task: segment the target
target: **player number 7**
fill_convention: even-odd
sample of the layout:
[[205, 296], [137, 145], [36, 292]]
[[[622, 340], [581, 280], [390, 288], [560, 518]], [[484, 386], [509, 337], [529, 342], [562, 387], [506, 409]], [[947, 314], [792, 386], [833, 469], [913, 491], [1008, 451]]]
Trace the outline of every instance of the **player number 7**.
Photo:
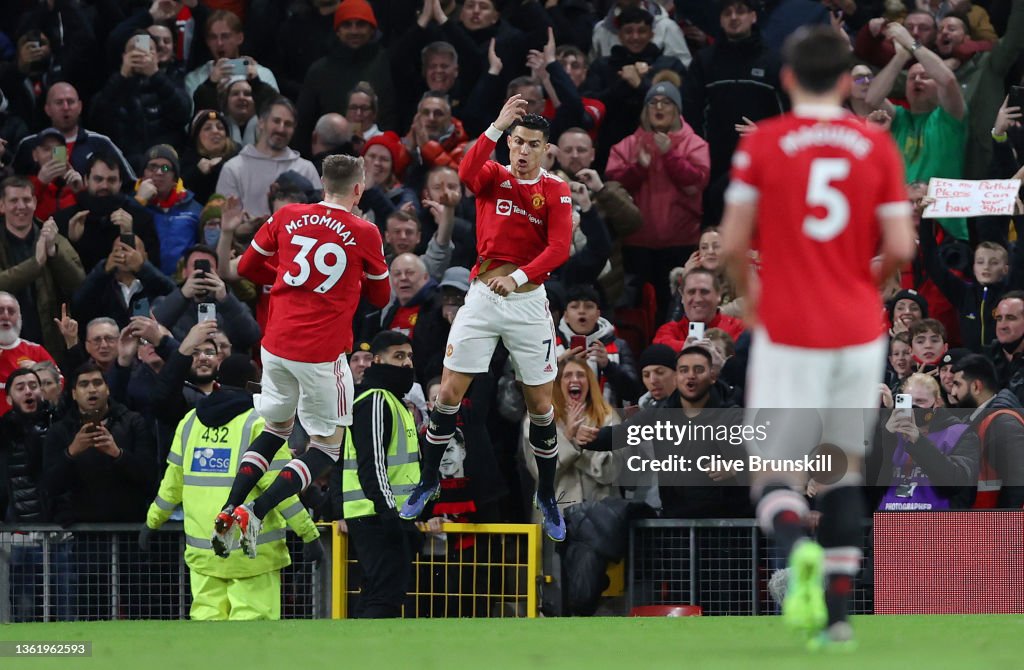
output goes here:
[[845, 229], [849, 222], [849, 203], [845, 194], [833, 186], [833, 182], [845, 179], [850, 175], [850, 160], [843, 158], [818, 158], [811, 162], [808, 180], [806, 202], [809, 207], [822, 207], [827, 212], [823, 218], [819, 218], [809, 213], [804, 219], [803, 230], [808, 237], [820, 242], [826, 242], [836, 237]]
[[[343, 275], [347, 265], [347, 255], [343, 247], [334, 243], [324, 243], [319, 246], [313, 255], [313, 264], [318, 272], [325, 275], [326, 279], [318, 286], [312, 290], [316, 293], [325, 293], [338, 283]], [[289, 285], [295, 287], [303, 286], [310, 277], [311, 269], [308, 258], [309, 253], [318, 243], [317, 239], [299, 235], [295, 235], [291, 238], [293, 243], [300, 247], [299, 251], [292, 260], [299, 266], [299, 273], [293, 275], [290, 270], [283, 276], [283, 280]], [[327, 263], [329, 256], [333, 259], [332, 263]]]

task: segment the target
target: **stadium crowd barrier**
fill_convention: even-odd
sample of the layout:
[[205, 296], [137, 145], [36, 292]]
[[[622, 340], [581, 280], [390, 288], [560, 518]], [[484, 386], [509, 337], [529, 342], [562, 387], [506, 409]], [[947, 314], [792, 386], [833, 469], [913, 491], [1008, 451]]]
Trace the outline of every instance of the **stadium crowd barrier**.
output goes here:
[[[145, 554], [137, 547], [139, 524], [0, 526], [0, 622], [108, 619], [187, 619], [191, 600], [181, 524], [170, 522], [157, 534], [151, 551]], [[962, 512], [880, 512], [865, 526], [863, 568], [852, 603], [853, 613], [1024, 613], [1024, 511], [970, 511]], [[779, 611], [768, 591], [773, 574], [785, 565], [751, 519], [671, 520], [636, 520], [630, 525], [622, 604], [605, 612], [623, 614], [642, 606], [698, 605], [705, 615], [765, 615]], [[443, 538], [428, 538], [415, 563], [413, 585], [402, 613], [406, 617], [535, 617], [539, 612], [547, 588], [557, 589], [559, 577], [550, 575], [551, 544], [543, 542], [539, 527], [532, 524], [442, 524]], [[322, 530], [328, 557], [318, 566], [302, 561], [301, 539], [288, 534], [293, 564], [282, 571], [282, 618], [346, 618], [358, 609], [359, 563], [336, 524]]]
[[[191, 601], [188, 569], [184, 562], [184, 536], [181, 522], [169, 522], [156, 534], [150, 552], [143, 552], [137, 545], [140, 524], [76, 524], [66, 528], [54, 525], [0, 525], [0, 622], [132, 619], [187, 619]], [[289, 532], [287, 539], [293, 560], [292, 565], [282, 570], [282, 618], [293, 619], [325, 618], [330, 614], [324, 584], [330, 577], [327, 561], [319, 568], [302, 560], [302, 540]]]

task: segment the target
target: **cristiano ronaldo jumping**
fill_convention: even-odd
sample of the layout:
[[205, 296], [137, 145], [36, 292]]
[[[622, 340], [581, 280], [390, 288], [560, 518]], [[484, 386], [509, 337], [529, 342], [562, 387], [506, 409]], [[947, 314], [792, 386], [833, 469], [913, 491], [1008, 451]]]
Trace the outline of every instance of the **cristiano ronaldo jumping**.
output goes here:
[[[572, 206], [568, 185], [540, 167], [548, 147], [549, 124], [542, 116], [524, 113], [527, 103], [519, 94], [508, 99], [496, 119], [467, 153], [459, 168], [460, 179], [476, 194], [478, 261], [471, 274], [472, 284], [451, 328], [446, 349], [440, 391], [429, 420], [423, 451], [421, 478], [399, 514], [405, 520], [417, 518], [429, 501], [439, 496], [438, 465], [456, 427], [456, 414], [475, 374], [486, 372], [499, 338], [507, 348], [523, 388], [530, 419], [529, 438], [538, 466], [538, 487], [535, 503], [542, 512], [544, 532], [554, 541], [563, 541], [567, 530], [556, 502], [554, 486], [557, 450], [551, 387], [556, 376], [555, 336], [543, 281], [568, 259], [572, 222]], [[511, 165], [503, 166], [488, 158], [506, 130]]]

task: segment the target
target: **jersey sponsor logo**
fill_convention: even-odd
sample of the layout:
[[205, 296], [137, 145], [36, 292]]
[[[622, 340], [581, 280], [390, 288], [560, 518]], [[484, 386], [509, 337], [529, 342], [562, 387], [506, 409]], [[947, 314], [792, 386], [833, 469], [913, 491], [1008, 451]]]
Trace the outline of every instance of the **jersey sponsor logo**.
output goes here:
[[193, 458], [191, 468], [191, 472], [204, 473], [227, 473], [230, 471], [231, 455], [231, 448], [215, 448], [207, 447], [202, 449], [198, 449], [193, 452]]
[[571, 197], [567, 196], [561, 196], [560, 199], [560, 203], [563, 204], [571, 204]]
[[[496, 214], [503, 216], [509, 216], [514, 213], [527, 218], [532, 223], [539, 225], [543, 225], [544, 221], [521, 207], [514, 204], [511, 200], [499, 199], [496, 203]], [[541, 205], [543, 205], [543, 196], [540, 196], [542, 200]]]
[[546, 201], [543, 195], [539, 193], [535, 193], [532, 198], [531, 202], [534, 209], [539, 209], [543, 207]]
[[451, 357], [453, 354], [453, 345], [449, 343], [446, 349], [446, 357]]
[[512, 187], [510, 180], [505, 180], [500, 184], [500, 188], [509, 189], [513, 188]]

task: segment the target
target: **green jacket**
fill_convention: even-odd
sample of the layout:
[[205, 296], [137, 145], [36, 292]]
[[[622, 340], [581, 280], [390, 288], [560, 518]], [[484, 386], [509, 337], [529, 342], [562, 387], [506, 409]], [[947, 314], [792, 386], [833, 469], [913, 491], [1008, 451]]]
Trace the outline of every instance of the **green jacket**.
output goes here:
[[[190, 568], [202, 574], [226, 579], [250, 577], [286, 567], [291, 563], [285, 540], [285, 523], [307, 543], [320, 535], [315, 525], [296, 495], [287, 498], [264, 517], [257, 559], [250, 559], [237, 549], [225, 560], [212, 552], [210, 537], [216, 516], [221, 510], [228, 496], [241, 458], [251, 443], [263, 430], [264, 421], [252, 408], [242, 412], [223, 425], [207, 426], [198, 420], [196, 409], [191, 410], [178, 425], [158, 494], [148, 511], [146, 526], [156, 529], [164, 523], [179, 504], [185, 513], [184, 527], [186, 539], [185, 561]], [[291, 460], [287, 445], [283, 445], [247, 500], [252, 500], [269, 487], [282, 467]]]
[[[13, 266], [9, 260], [11, 254], [6, 233], [0, 236], [0, 291], [6, 291], [16, 296], [31, 283], [43, 336], [42, 345], [54, 355], [64, 351], [67, 347], [53, 318], [59, 318], [62, 303], [71, 303], [71, 298], [86, 277], [79, 255], [66, 238], [58, 234], [56, 238], [56, 254], [41, 267], [34, 256]], [[29, 238], [34, 250], [40, 227], [36, 220]]]

